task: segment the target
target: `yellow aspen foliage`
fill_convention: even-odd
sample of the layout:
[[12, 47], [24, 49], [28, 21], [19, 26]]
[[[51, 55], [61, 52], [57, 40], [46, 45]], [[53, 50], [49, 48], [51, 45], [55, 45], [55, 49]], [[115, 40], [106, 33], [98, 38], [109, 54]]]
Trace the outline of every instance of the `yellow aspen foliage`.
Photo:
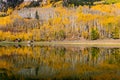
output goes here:
[[78, 16], [77, 21], [79, 22], [80, 21], [84, 22], [88, 22], [93, 20], [99, 17], [98, 16], [98, 15], [86, 14], [80, 13], [78, 14], [77, 12], [77, 18]]
[[62, 16], [66, 14], [68, 14], [69, 11], [65, 10], [67, 9], [63, 7], [56, 7], [55, 10], [58, 14], [59, 13], [60, 16]]
[[77, 13], [77, 18], [78, 16], [77, 21], [82, 21], [82, 19], [84, 16], [84, 14], [82, 13]]
[[17, 10], [24, 8], [26, 6], [30, 5], [32, 3], [30, 2], [24, 2], [15, 8], [17, 9], [19, 9]]
[[10, 36], [10, 41], [14, 41], [14, 40], [18, 38], [14, 36], [16, 35], [12, 34]]
[[62, 7], [63, 5], [63, 1], [59, 1], [57, 2], [52, 6], [58, 7]]
[[[5, 17], [0, 17], [0, 25], [3, 25], [7, 27], [3, 28], [0, 28], [4, 31], [3, 33], [1, 29], [0, 36], [0, 40], [8, 40], [13, 41], [18, 38], [22, 39], [23, 41], [32, 40], [41, 41], [39, 40], [44, 40], [48, 41], [53, 40], [61, 40], [61, 38], [69, 40], [74, 39], [78, 39], [78, 40], [83, 38], [86, 39], [90, 39], [90, 35], [95, 33], [101, 37], [102, 36], [108, 38], [108, 34], [110, 38], [113, 31], [111, 30], [118, 26], [119, 29], [120, 23], [119, 25], [120, 19], [119, 21], [120, 17], [119, 11], [120, 9], [119, 3], [112, 4], [106, 5], [108, 4], [102, 4], [91, 6], [91, 8], [88, 7], [90, 6], [69, 7], [61, 7], [63, 6], [55, 7], [51, 7], [52, 3], [50, 5], [50, 0], [48, 0], [48, 4], [41, 8], [37, 7], [38, 8], [30, 8], [32, 9], [34, 13], [34, 9], [38, 11], [39, 20], [33, 19], [26, 19], [22, 18], [16, 13], [12, 14], [11, 13], [13, 9], [9, 8], [7, 13], [12, 15], [7, 16]], [[61, 4], [62, 0], [56, 3], [57, 5], [57, 3]], [[20, 10], [23, 11], [24, 13], [24, 10]], [[98, 36], [97, 39], [99, 39]], [[22, 3], [21, 6], [23, 5]], [[28, 11], [29, 13], [29, 8]], [[41, 11], [38, 10], [40, 9]], [[93, 27], [94, 26], [96, 27]], [[7, 31], [9, 32], [6, 32]], [[93, 33], [90, 33], [91, 32]], [[17, 35], [14, 35], [15, 34]]]
[[62, 20], [61, 17], [58, 17], [53, 19], [53, 24], [60, 24]]
[[19, 33], [15, 36], [20, 39], [24, 39], [23, 35], [24, 37], [24, 34], [23, 33]]
[[82, 32], [82, 36], [84, 39], [88, 39], [89, 33], [87, 31], [83, 31], [85, 32]]
[[32, 40], [33, 38], [33, 33], [29, 32], [27, 33], [28, 37], [28, 40]]
[[0, 40], [4, 40], [3, 32], [0, 30]]
[[52, 7], [52, 4], [49, 4], [42, 7], [43, 8], [48, 8]]
[[6, 16], [8, 17], [0, 17], [0, 25], [5, 25], [11, 23], [11, 19], [10, 16]]
[[26, 40], [24, 41], [29, 40], [29, 38], [28, 34], [23, 33], [23, 40]]
[[[34, 29], [33, 31], [32, 29], [33, 39], [37, 41], [41, 40], [41, 35], [40, 37], [41, 33], [40, 29]], [[36, 35], [36, 33], [37, 33], [37, 34]]]
[[8, 8], [7, 13], [8, 15], [12, 13], [13, 12], [13, 8]]
[[0, 25], [6, 26], [6, 25], [14, 23], [12, 22], [17, 19], [21, 19], [21, 17], [17, 14], [11, 14], [11, 15], [3, 17], [0, 17]]
[[9, 31], [4, 34], [4, 35], [6, 38], [6, 40], [10, 40], [11, 36], [11, 33]]
[[108, 25], [110, 23], [116, 25], [118, 20], [118, 18], [114, 16], [105, 16], [101, 18], [101, 23], [104, 25]]
[[67, 18], [63, 18], [62, 21], [63, 25], [64, 23], [65, 25], [70, 23], [70, 20]]
[[116, 3], [117, 8], [119, 8], [120, 10], [120, 3]]
[[97, 10], [105, 13], [114, 15], [114, 13], [116, 13], [120, 8], [119, 4], [120, 4], [120, 3], [117, 3], [115, 4], [107, 5], [103, 4], [94, 6], [93, 5], [92, 10]]

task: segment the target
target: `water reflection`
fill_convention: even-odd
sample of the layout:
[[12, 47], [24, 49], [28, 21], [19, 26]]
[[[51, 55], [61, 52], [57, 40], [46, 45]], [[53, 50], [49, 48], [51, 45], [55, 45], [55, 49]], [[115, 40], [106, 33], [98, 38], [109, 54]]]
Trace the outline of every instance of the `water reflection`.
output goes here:
[[62, 47], [56, 46], [36, 46], [32, 47], [24, 46], [18, 46], [18, 44], [16, 48], [16, 46], [1, 46], [0, 49], [0, 80], [2, 79], [2, 80], [6, 79], [17, 80], [42, 79], [46, 80], [47, 79], [71, 79], [76, 80], [74, 79], [81, 80], [119, 80], [120, 78], [120, 48], [98, 47], [66, 47], [60, 46]]

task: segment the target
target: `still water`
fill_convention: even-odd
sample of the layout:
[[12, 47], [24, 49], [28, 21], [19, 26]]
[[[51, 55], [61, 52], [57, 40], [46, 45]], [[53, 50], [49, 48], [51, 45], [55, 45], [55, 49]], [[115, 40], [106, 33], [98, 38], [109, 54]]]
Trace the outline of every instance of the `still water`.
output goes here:
[[44, 80], [68, 80], [120, 80], [120, 47], [85, 47], [79, 46], [81, 47], [69, 46], [31, 46], [33, 47], [27, 46], [22, 46], [18, 45], [16, 46], [0, 46], [0, 80]]

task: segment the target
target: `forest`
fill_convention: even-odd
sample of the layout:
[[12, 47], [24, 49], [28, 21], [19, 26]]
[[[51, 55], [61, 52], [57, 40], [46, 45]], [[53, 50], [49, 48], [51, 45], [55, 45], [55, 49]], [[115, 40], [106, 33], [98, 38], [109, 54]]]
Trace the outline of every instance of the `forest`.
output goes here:
[[120, 0], [47, 0], [46, 4], [41, 2], [42, 5], [37, 6], [33, 5], [31, 8], [30, 4], [25, 4], [29, 2], [19, 4], [19, 6], [12, 7], [8, 7], [7, 10], [8, 11], [1, 11], [0, 14], [0, 41], [15, 41], [16, 39], [20, 39], [23, 41], [33, 40], [36, 41], [54, 41], [73, 40], [92, 40], [111, 39], [120, 39]]

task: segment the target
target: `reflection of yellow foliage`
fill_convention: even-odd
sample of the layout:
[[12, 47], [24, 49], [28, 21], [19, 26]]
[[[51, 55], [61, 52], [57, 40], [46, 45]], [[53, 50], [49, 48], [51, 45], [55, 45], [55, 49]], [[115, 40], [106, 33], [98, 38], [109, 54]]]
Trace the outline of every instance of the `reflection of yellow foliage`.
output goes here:
[[18, 48], [12, 47], [6, 49], [5, 47], [2, 48], [0, 48], [0, 52], [1, 50], [0, 55], [0, 56], [7, 55], [9, 56], [13, 54], [17, 54], [21, 55], [30, 54], [28, 55], [32, 54], [32, 51], [30, 47], [30, 49], [26, 47], [20, 48], [16, 49]]
[[0, 60], [0, 68], [4, 68], [7, 69], [13, 66], [12, 65], [12, 64], [9, 63], [5, 61]]
[[109, 72], [111, 73], [105, 73], [98, 75], [94, 77], [92, 77], [96, 80], [112, 80], [110, 79], [120, 80], [120, 79], [119, 75], [118, 75], [113, 72]]
[[[8, 69], [12, 67], [15, 70], [20, 70], [20, 68], [24, 68], [33, 67], [37, 66], [33, 64], [38, 64], [38, 65], [42, 63], [44, 67], [44, 65], [45, 65], [53, 69], [54, 72], [54, 70], [60, 72], [52, 77], [56, 77], [57, 79], [66, 77], [68, 78], [74, 75], [77, 77], [76, 75], [84, 75], [85, 77], [85, 73], [88, 73], [90, 75], [87, 77], [91, 76], [93, 80], [94, 79], [98, 80], [105, 79], [110, 80], [111, 78], [115, 78], [119, 80], [120, 78], [114, 71], [119, 70], [120, 65], [118, 64], [109, 64], [105, 62], [109, 60], [106, 58], [105, 57], [103, 62], [102, 62], [98, 60], [100, 59], [102, 60], [104, 56], [101, 56], [101, 53], [98, 54], [100, 54], [99, 58], [95, 60], [94, 60], [90, 59], [91, 53], [88, 53], [90, 51], [86, 51], [89, 49], [87, 48], [83, 49], [79, 49], [84, 51], [80, 52], [84, 54], [79, 55], [81, 54], [75, 50], [72, 53], [72, 48], [66, 48], [66, 50], [65, 54], [61, 55], [63, 54], [57, 50], [59, 50], [59, 48], [51, 47], [41, 47], [37, 46], [33, 48], [34, 47], [28, 47], [24, 46], [20, 48], [10, 47], [1, 47], [0, 50], [0, 57], [4, 57], [4, 59], [0, 61], [0, 68], [4, 68]], [[112, 54], [108, 54], [110, 55], [105, 55], [107, 58], [107, 56], [111, 59]], [[99, 73], [99, 75], [91, 75], [91, 73]], [[90, 61], [86, 61], [86, 58], [89, 58], [89, 60]], [[20, 67], [15, 67], [16, 65]], [[88, 54], [90, 55], [88, 57], [87, 53]], [[95, 61], [97, 60], [99, 61]]]
[[118, 65], [113, 64], [109, 64], [105, 63], [104, 64], [100, 64], [100, 68], [101, 67], [104, 69], [114, 69], [112, 70], [116, 69], [119, 69]]

